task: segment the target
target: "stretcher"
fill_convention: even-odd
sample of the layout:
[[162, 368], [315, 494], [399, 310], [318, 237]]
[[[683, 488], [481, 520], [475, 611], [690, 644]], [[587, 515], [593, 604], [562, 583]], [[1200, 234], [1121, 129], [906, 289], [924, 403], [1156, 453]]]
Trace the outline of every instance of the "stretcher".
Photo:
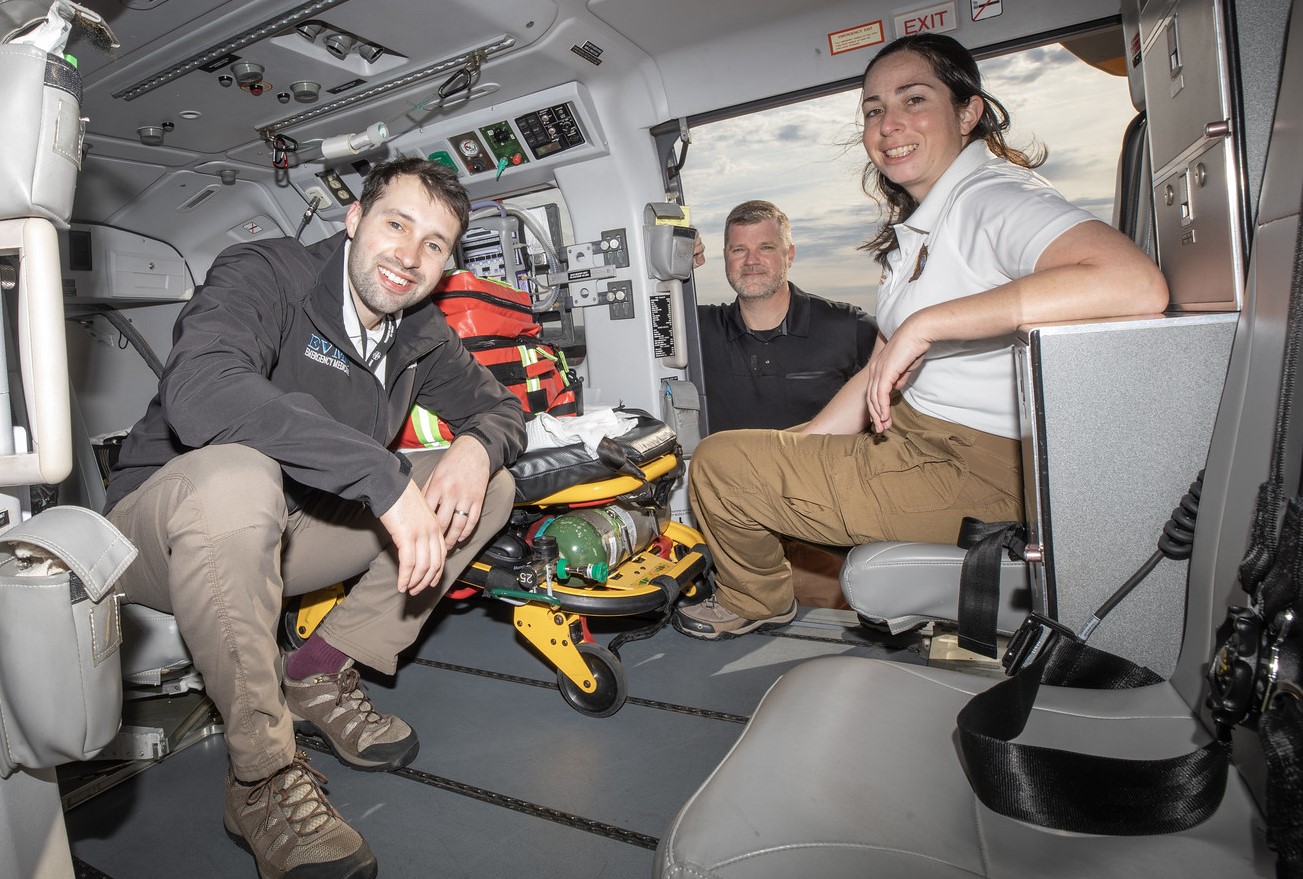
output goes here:
[[[611, 716], [627, 699], [627, 678], [617, 650], [626, 642], [648, 637], [665, 625], [679, 600], [701, 601], [713, 591], [713, 567], [701, 533], [668, 517], [668, 495], [683, 469], [677, 447], [639, 464], [636, 453], [620, 463], [624, 472], [557, 488], [532, 477], [549, 469], [549, 451], [526, 454], [512, 469], [517, 476], [517, 500], [510, 522], [463, 572], [446, 598], [458, 601], [477, 596], [512, 604], [514, 629], [555, 669], [561, 696], [577, 711], [595, 717]], [[566, 514], [592, 510], [614, 521], [631, 510], [656, 527], [623, 530], [624, 545], [610, 550], [611, 564], [572, 564], [551, 533]], [[341, 584], [296, 599], [286, 611], [286, 628], [291, 644], [301, 644], [345, 594]], [[587, 624], [588, 617], [640, 617], [650, 617], [649, 625], [619, 634], [604, 646], [594, 639]], [[540, 498], [528, 494], [541, 485], [552, 490]], [[570, 468], [578, 477], [593, 468]], [[622, 535], [607, 535], [618, 543]]]

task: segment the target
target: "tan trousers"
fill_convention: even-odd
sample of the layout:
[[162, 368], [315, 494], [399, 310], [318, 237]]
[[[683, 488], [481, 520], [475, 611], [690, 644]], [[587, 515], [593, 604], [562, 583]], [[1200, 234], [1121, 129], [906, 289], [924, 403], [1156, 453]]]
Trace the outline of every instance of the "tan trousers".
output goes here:
[[866, 542], [906, 540], [954, 544], [964, 515], [990, 521], [1023, 520], [1020, 442], [925, 416], [899, 400], [892, 407], [893, 427], [883, 435], [809, 435], [779, 430], [738, 430], [709, 435], [695, 449], [689, 473], [689, 498], [717, 568], [717, 595], [722, 606], [750, 620], [782, 614], [793, 601], [792, 567], [784, 556], [783, 536], [831, 546], [850, 546]]
[[[284, 597], [304, 594], [361, 574], [361, 578], [317, 630], [328, 643], [366, 665], [392, 675], [398, 653], [414, 642], [433, 608], [461, 571], [508, 520], [515, 489], [509, 473], [500, 470], [490, 482], [480, 521], [472, 537], [449, 554], [440, 583], [411, 598], [396, 590], [397, 559], [387, 533], [367, 506], [325, 494], [292, 513], [287, 512], [280, 465], [258, 452], [235, 443], [197, 449], [173, 459], [110, 511], [109, 518], [141, 552], [118, 583], [128, 600], [173, 614], [211, 699], [225, 720], [225, 737], [236, 774], [247, 781], [264, 777], [288, 765], [296, 748], [292, 726], [277, 674], [278, 648], [276, 638]], [[414, 453], [412, 480], [424, 484], [442, 451]]]

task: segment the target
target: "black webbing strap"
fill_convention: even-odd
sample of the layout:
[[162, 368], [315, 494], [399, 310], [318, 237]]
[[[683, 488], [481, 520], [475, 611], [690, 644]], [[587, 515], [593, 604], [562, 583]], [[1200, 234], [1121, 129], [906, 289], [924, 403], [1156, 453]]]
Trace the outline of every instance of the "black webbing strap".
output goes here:
[[1082, 640], [1060, 637], [1045, 653], [1039, 683], [1073, 688], [1118, 690], [1135, 688], [1161, 683], [1164, 679], [1152, 670], [1119, 656], [1090, 646]]
[[1303, 694], [1295, 687], [1293, 692], [1280, 691], [1259, 722], [1259, 737], [1263, 747], [1267, 768], [1266, 810], [1269, 817], [1269, 840], [1277, 855], [1277, 875], [1280, 879], [1303, 876], [1303, 756], [1300, 752], [1303, 742]]
[[961, 570], [957, 624], [958, 645], [962, 648], [990, 658], [998, 656], [996, 633], [1000, 595], [1001, 558], [1007, 551], [1019, 558], [1025, 546], [1026, 528], [1022, 522], [1006, 522], [986, 523], [971, 517], [964, 517], [957, 545], [967, 550]]
[[1154, 672], [1081, 643], [1061, 638], [1018, 674], [973, 697], [958, 716], [958, 729], [966, 774], [976, 795], [988, 808], [1009, 817], [1047, 827], [1074, 832], [1129, 836], [1182, 831], [1201, 823], [1217, 810], [1223, 795], [1229, 760], [1229, 743], [1216, 740], [1193, 752], [1175, 757], [1151, 760], [1128, 760], [1015, 743], [1032, 711], [1041, 683], [1057, 683], [1057, 674], [1081, 687], [1119, 689], [1161, 682]]

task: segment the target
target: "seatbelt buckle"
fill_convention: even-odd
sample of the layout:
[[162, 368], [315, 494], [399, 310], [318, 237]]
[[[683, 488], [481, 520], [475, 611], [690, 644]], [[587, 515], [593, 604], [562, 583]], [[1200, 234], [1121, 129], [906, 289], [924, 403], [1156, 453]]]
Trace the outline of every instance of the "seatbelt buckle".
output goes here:
[[1034, 663], [1051, 648], [1061, 637], [1079, 641], [1077, 634], [1061, 623], [1036, 612], [1030, 612], [1012, 637], [1001, 661], [1007, 675], [1012, 676]]

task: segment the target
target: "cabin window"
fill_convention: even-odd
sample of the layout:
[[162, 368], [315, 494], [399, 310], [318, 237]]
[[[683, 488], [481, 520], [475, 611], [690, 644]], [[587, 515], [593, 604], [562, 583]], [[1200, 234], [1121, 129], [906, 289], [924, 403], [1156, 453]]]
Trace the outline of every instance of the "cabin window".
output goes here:
[[[752, 197], [771, 200], [790, 216], [797, 255], [789, 277], [806, 292], [852, 303], [874, 313], [879, 269], [870, 256], [856, 248], [875, 234], [879, 209], [861, 190], [860, 179], [865, 159], [860, 142], [859, 89], [788, 104], [692, 128], [692, 144], [682, 174], [683, 196], [706, 243], [708, 262], [693, 274], [697, 299], [703, 303], [724, 303], [735, 297], [723, 274], [723, 222], [733, 206]], [[1048, 44], [981, 61], [984, 87], [1007, 107], [1015, 124], [1008, 141], [1021, 149], [1038, 142], [1048, 147], [1048, 160], [1039, 170], [1069, 199], [1106, 222], [1112, 222], [1117, 163], [1126, 126], [1135, 115], [1125, 76], [1113, 76], [1089, 65], [1058, 44]]]

